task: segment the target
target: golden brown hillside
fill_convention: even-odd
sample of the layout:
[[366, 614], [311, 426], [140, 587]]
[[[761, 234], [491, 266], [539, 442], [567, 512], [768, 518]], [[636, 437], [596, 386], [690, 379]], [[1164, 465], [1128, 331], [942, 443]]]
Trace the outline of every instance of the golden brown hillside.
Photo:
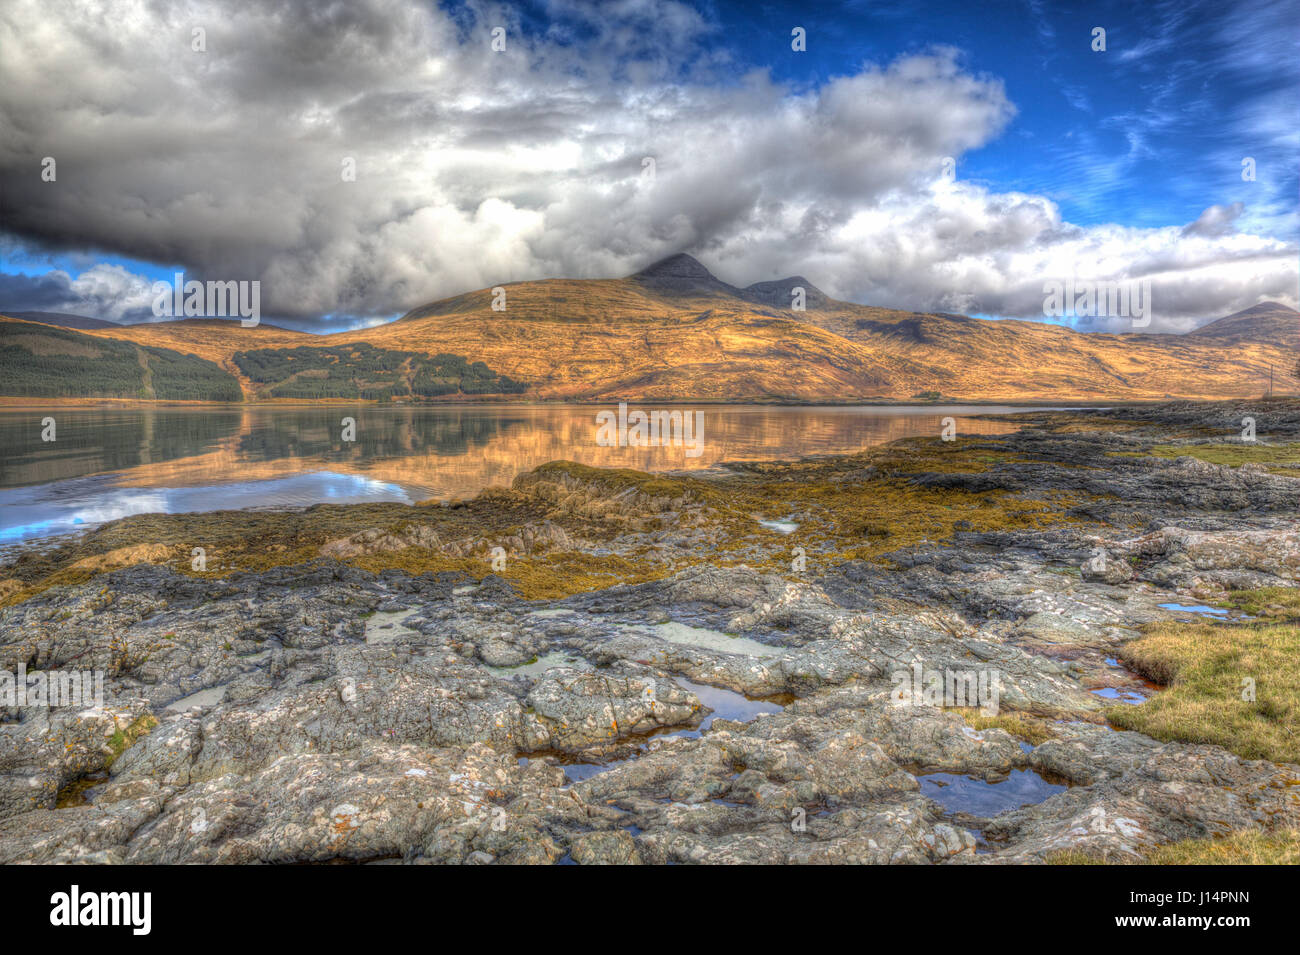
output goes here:
[[[90, 330], [85, 333], [198, 354], [236, 375], [249, 398], [260, 395], [230, 359], [239, 350], [364, 342], [393, 350], [460, 355], [528, 385], [530, 398], [556, 399], [849, 401], [865, 399], [905, 400], [926, 392], [964, 400], [1068, 401], [1251, 397], [1266, 390], [1272, 363], [1278, 389], [1295, 388], [1286, 378], [1300, 340], [1300, 311], [1267, 302], [1184, 335], [1083, 333], [1045, 323], [905, 312], [835, 301], [800, 276], [738, 288], [719, 281], [691, 257], [679, 254], [623, 280], [538, 280], [505, 285], [505, 310], [495, 311], [491, 289], [478, 290], [418, 308], [395, 322], [369, 329], [319, 336], [266, 326], [244, 329], [237, 322], [191, 320]], [[807, 289], [807, 310], [797, 313], [789, 307], [791, 287]]]
[[[531, 385], [540, 398], [729, 399], [790, 398], [837, 401], [865, 398], [907, 399], [923, 391], [977, 400], [1125, 400], [1254, 396], [1266, 389], [1270, 362], [1278, 373], [1294, 364], [1294, 342], [1300, 341], [1300, 312], [1277, 305], [1256, 306], [1251, 316], [1225, 318], [1194, 335], [1087, 334], [1044, 323], [903, 312], [835, 301], [800, 277], [737, 288], [718, 281], [689, 256], [676, 256], [623, 280], [555, 280], [507, 285], [505, 311], [491, 311], [492, 290], [482, 290], [416, 309], [397, 322], [349, 336], [393, 348], [450, 351], [487, 362], [493, 368]], [[792, 285], [807, 289], [807, 311], [794, 312], [786, 305]]]

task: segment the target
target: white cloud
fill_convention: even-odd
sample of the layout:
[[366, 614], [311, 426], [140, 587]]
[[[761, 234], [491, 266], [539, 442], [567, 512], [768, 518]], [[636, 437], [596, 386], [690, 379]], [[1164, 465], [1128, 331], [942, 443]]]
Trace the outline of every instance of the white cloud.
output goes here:
[[[688, 6], [644, 0], [560, 5], [584, 31], [581, 44], [559, 30], [528, 37], [510, 10], [473, 2], [456, 16], [415, 0], [367, 0], [345, 5], [194, 0], [181, 8], [138, 0], [53, 5], [17, 0], [0, 10], [0, 116], [7, 133], [0, 148], [0, 211], [15, 234], [52, 249], [99, 247], [138, 260], [180, 264], [192, 278], [261, 279], [264, 314], [382, 316], [472, 288], [528, 278], [620, 276], [673, 251], [691, 251], [733, 283], [801, 272], [834, 295], [877, 304], [1041, 317], [1042, 283], [1070, 269], [1101, 279], [1157, 276], [1156, 320], [1173, 329], [1267, 298], [1295, 302], [1295, 247], [1232, 231], [1234, 218], [1159, 229], [1070, 226], [1047, 198], [940, 179], [943, 157], [960, 157], [997, 137], [1015, 112], [998, 80], [965, 71], [955, 50], [940, 49], [831, 79], [816, 89], [792, 88], [759, 71], [738, 78], [724, 51], [705, 43], [712, 29]], [[117, 267], [99, 266], [68, 282], [86, 302], [110, 303], [110, 318], [135, 310], [141, 282]], [[39, 160], [49, 154], [59, 161], [57, 183], [39, 182]], [[491, 53], [488, 30], [499, 24], [508, 29], [506, 52]], [[194, 26], [207, 29], [207, 53], [189, 49]], [[341, 181], [344, 157], [356, 159], [357, 181]], [[644, 156], [656, 159], [656, 180], [642, 179]]]

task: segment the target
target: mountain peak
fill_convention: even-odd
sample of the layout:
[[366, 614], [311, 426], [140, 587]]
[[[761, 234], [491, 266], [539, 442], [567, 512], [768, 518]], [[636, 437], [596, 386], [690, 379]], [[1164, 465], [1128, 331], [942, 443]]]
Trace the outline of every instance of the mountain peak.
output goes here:
[[1300, 329], [1300, 312], [1280, 303], [1266, 301], [1206, 324], [1192, 331], [1190, 335], [1205, 338], [1218, 338], [1223, 340], [1285, 343], [1294, 342]]
[[736, 289], [718, 279], [694, 257], [685, 253], [679, 253], [658, 261], [629, 277], [658, 292], [680, 295], [698, 293], [719, 292], [735, 295]]
[[663, 277], [680, 279], [717, 280], [695, 257], [685, 253], [678, 253], [660, 260], [637, 273], [632, 277], [647, 278], [658, 278]]
[[1297, 310], [1283, 304], [1272, 301], [1264, 301], [1228, 316], [1226, 318], [1239, 318], [1252, 317], [1260, 315], [1266, 315], [1296, 313]]
[[788, 278], [754, 283], [740, 291], [742, 296], [751, 301], [775, 307], [787, 307], [791, 305], [793, 289], [797, 287], [805, 289], [805, 306], [816, 308], [825, 306], [830, 300], [828, 296], [800, 274]]

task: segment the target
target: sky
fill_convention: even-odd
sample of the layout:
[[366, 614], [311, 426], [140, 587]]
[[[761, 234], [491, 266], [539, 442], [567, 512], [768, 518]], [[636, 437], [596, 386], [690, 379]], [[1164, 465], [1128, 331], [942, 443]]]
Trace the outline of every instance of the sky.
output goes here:
[[[738, 286], [799, 273], [831, 296], [868, 305], [1044, 320], [1045, 282], [1152, 282], [1152, 331], [1181, 332], [1264, 300], [1300, 305], [1300, 1], [1051, 4], [1047, 2], [694, 3], [623, 0], [511, 4], [401, 0], [186, 0], [6, 1], [0, 8], [0, 309], [60, 311], [124, 321], [155, 320], [153, 283], [183, 272], [187, 280], [260, 281], [262, 320], [318, 332], [375, 325], [435, 299], [522, 279], [622, 277], [677, 251], [692, 254], [721, 278]], [[1064, 317], [1083, 330], [1126, 330], [1128, 322]]]

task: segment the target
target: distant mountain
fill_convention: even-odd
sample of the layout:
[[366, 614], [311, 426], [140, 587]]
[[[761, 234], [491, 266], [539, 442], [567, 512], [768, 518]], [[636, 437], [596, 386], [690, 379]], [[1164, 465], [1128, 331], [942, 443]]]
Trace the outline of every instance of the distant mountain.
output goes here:
[[1289, 341], [1294, 352], [1300, 352], [1300, 336], [1297, 332], [1297, 311], [1281, 304], [1272, 302], [1264, 302], [1202, 326], [1188, 334], [1202, 338], [1210, 338], [1230, 342]]
[[659, 261], [629, 277], [628, 281], [636, 284], [654, 294], [676, 296], [689, 296], [695, 298], [712, 295], [719, 295], [727, 299], [739, 296], [740, 290], [716, 278], [699, 262], [688, 254], [680, 253]]
[[0, 314], [26, 321], [82, 330], [112, 327], [117, 327], [118, 323], [100, 319], [71, 314], [41, 311], [5, 311], [0, 308]]
[[[244, 330], [238, 322], [189, 319], [153, 324], [90, 329], [84, 335], [191, 353], [237, 377], [247, 398], [388, 393], [402, 395], [514, 393], [541, 399], [612, 400], [834, 401], [907, 400], [922, 395], [984, 401], [1110, 401], [1259, 396], [1267, 387], [1270, 368], [1293, 367], [1300, 335], [1300, 312], [1270, 302], [1224, 318], [1186, 335], [1082, 333], [1056, 324], [894, 310], [836, 301], [800, 275], [738, 287], [719, 280], [690, 255], [678, 254], [622, 279], [526, 281], [505, 285], [505, 310], [494, 310], [492, 289], [481, 289], [423, 305], [385, 326], [321, 336], [262, 325]], [[794, 289], [804, 289], [805, 311], [791, 309]], [[280, 352], [304, 350], [297, 359]], [[256, 361], [237, 358], [257, 351]]]
[[754, 283], [740, 290], [740, 297], [752, 302], [776, 308], [787, 309], [791, 308], [797, 289], [803, 289], [804, 304], [807, 309], [820, 309], [828, 307], [833, 301], [827, 295], [802, 276], [794, 276], [784, 279]]
[[664, 296], [696, 298], [715, 295], [732, 300], [737, 299], [775, 308], [790, 309], [795, 288], [804, 288], [806, 308], [821, 308], [832, 300], [802, 276], [755, 283], [742, 289], [716, 279], [698, 260], [687, 254], [680, 253], [659, 261], [629, 277], [628, 281], [633, 282], [655, 294]]
[[[1132, 400], [1253, 396], [1267, 387], [1269, 362], [1280, 363], [1300, 336], [1300, 314], [1288, 308], [1236, 324], [1232, 343], [1210, 336], [1084, 333], [1049, 323], [910, 312], [835, 301], [801, 275], [738, 288], [718, 279], [693, 257], [679, 253], [625, 278], [612, 280], [548, 280], [506, 284], [506, 311], [491, 311], [491, 290], [480, 290], [417, 308], [396, 322], [362, 332], [333, 335], [399, 348], [477, 356], [501, 373], [530, 385], [530, 395], [547, 398], [615, 399], [810, 400], [909, 399], [923, 392], [973, 400]], [[804, 288], [806, 310], [793, 311], [791, 292]]]

